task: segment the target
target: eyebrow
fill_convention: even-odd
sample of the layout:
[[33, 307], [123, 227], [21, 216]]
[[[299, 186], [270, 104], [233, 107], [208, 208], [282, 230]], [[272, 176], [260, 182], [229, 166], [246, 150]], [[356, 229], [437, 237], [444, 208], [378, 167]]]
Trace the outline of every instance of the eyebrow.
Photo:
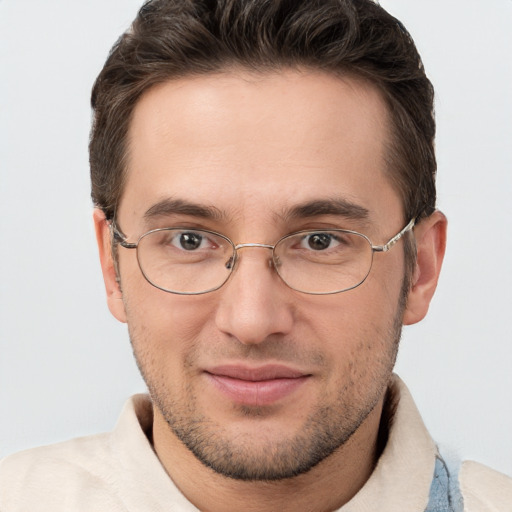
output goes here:
[[366, 221], [369, 217], [369, 210], [362, 206], [342, 198], [336, 198], [332, 199], [322, 199], [309, 201], [295, 206], [289, 211], [285, 213], [284, 218], [299, 219], [327, 215], [340, 216], [351, 220]]
[[[359, 221], [366, 221], [369, 217], [369, 210], [362, 206], [342, 198], [336, 198], [332, 199], [320, 199], [308, 201], [301, 204], [296, 205], [289, 209], [285, 209], [283, 214], [277, 216], [282, 219], [286, 220], [295, 219], [303, 219], [329, 215], [343, 217], [347, 219]], [[213, 206], [202, 205], [181, 199], [166, 198], [151, 206], [144, 214], [144, 219], [147, 221], [159, 217], [164, 217], [178, 214], [210, 220], [223, 220], [227, 215], [217, 208]]]
[[223, 216], [220, 210], [215, 207], [197, 204], [185, 200], [179, 199], [166, 198], [153, 205], [145, 212], [144, 217], [145, 220], [150, 220], [157, 217], [163, 217], [178, 214], [213, 220], [220, 220]]

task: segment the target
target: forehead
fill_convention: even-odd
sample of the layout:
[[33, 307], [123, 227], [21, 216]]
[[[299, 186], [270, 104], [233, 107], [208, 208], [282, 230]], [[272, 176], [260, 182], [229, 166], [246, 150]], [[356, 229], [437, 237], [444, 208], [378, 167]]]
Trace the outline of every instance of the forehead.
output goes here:
[[289, 70], [271, 73], [232, 72], [173, 80], [150, 89], [136, 105], [130, 127], [127, 179], [119, 210], [138, 219], [155, 204], [167, 198], [192, 202], [216, 208], [232, 217], [257, 214], [258, 207], [276, 215], [307, 201], [342, 198], [359, 205], [378, 215], [386, 202], [398, 200], [385, 177], [385, 148], [389, 130], [387, 108], [378, 91], [370, 84], [354, 78], [343, 78], [316, 71]]

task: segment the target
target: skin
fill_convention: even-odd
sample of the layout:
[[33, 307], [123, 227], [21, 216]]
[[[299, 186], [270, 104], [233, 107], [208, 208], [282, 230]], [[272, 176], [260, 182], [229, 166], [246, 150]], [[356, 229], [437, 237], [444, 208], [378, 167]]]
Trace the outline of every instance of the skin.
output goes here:
[[[148, 284], [138, 268], [135, 251], [119, 248], [119, 272], [122, 290], [116, 282], [108, 227], [101, 211], [95, 211], [95, 222], [110, 312], [119, 320], [128, 323], [133, 350], [154, 402], [153, 446], [164, 467], [185, 496], [200, 510], [332, 510], [346, 503], [366, 483], [378, 456], [377, 438], [385, 391], [392, 372], [402, 323], [411, 324], [423, 319], [435, 289], [444, 252], [446, 220], [439, 211], [414, 228], [418, 257], [405, 309], [399, 306], [405, 272], [402, 241], [389, 253], [375, 255], [371, 274], [361, 286], [345, 293], [322, 296], [307, 295], [287, 288], [270, 265], [268, 249], [242, 248], [234, 273], [221, 289], [204, 295], [182, 296], [163, 292]], [[376, 244], [383, 244], [406, 224], [399, 197], [386, 178], [384, 152], [389, 130], [386, 106], [377, 89], [356, 79], [335, 77], [318, 72], [293, 70], [262, 74], [231, 70], [222, 74], [176, 80], [150, 89], [137, 104], [131, 125], [127, 180], [118, 211], [118, 224], [131, 242], [150, 229], [182, 225], [221, 232], [237, 243], [254, 242], [272, 244], [285, 234], [303, 229], [348, 228], [364, 233]], [[300, 382], [278, 399], [260, 402], [249, 393], [233, 398], [212, 375], [218, 367], [227, 366], [251, 372], [277, 364], [301, 375]], [[366, 212], [364, 217], [336, 211], [290, 215], [296, 207], [314, 201], [346, 202]], [[215, 211], [209, 218], [189, 208], [176, 211], [176, 201], [187, 201]]]

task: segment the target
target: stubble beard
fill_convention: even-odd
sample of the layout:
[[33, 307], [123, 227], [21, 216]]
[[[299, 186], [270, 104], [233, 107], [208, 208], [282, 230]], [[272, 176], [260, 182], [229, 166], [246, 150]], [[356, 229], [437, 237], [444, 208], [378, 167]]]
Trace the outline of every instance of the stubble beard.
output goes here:
[[[151, 357], [137, 348], [146, 345], [130, 328], [130, 337], [138, 367], [146, 383], [154, 405], [158, 408], [173, 434], [186, 446], [199, 461], [219, 474], [232, 479], [247, 481], [277, 481], [294, 477], [309, 471], [344, 445], [360, 427], [385, 393], [396, 359], [402, 327], [402, 320], [407, 296], [408, 284], [405, 279], [395, 315], [380, 342], [387, 350], [376, 363], [375, 368], [355, 370], [364, 373], [371, 371], [369, 387], [375, 391], [365, 397], [364, 403], [351, 401], [354, 389], [360, 393], [356, 376], [349, 380], [338, 392], [337, 398], [332, 402], [314, 409], [298, 433], [288, 439], [276, 441], [275, 433], [256, 446], [250, 434], [237, 434], [236, 438], [224, 428], [209, 418], [199, 413], [195, 406], [198, 402], [195, 392], [190, 385], [185, 389], [185, 400], [171, 393], [151, 369]], [[265, 416], [266, 408], [238, 406], [238, 413], [258, 420]]]

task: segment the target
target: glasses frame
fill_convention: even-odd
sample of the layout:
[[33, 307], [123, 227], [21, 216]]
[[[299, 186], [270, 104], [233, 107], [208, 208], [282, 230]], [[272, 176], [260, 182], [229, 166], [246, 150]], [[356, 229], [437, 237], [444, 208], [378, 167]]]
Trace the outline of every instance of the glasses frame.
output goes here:
[[144, 271], [139, 259], [138, 247], [141, 240], [152, 233], [171, 230], [194, 230], [194, 228], [177, 226], [153, 229], [140, 235], [136, 242], [132, 243], [127, 241], [127, 237], [115, 224], [113, 220], [109, 223], [112, 235], [113, 243], [117, 243], [123, 248], [136, 250], [138, 266], [146, 281], [154, 287], [168, 293], [180, 295], [200, 295], [218, 290], [228, 281], [234, 271], [238, 257], [238, 250], [244, 248], [262, 248], [272, 250], [272, 256], [268, 264], [274, 269], [286, 286], [298, 292], [313, 295], [330, 295], [345, 292], [354, 289], [364, 283], [370, 273], [373, 263], [373, 254], [377, 252], [384, 253], [388, 252], [401, 238], [415, 226], [416, 219], [413, 217], [405, 227], [392, 237], [384, 245], [374, 245], [369, 238], [370, 237], [356, 231], [343, 229], [329, 229], [325, 231], [331, 231], [357, 235], [365, 239], [368, 243], [372, 251], [372, 257], [368, 271], [362, 280], [357, 284], [351, 287], [340, 290], [329, 292], [310, 292], [298, 289], [288, 284], [279, 271], [279, 263], [274, 251], [276, 246], [289, 237], [306, 233], [310, 233], [321, 232], [322, 230], [309, 229], [290, 233], [280, 238], [275, 244], [249, 243], [234, 244], [227, 236], [217, 232], [205, 229], [196, 229], [199, 231], [211, 234], [219, 237], [227, 241], [233, 247], [233, 254], [229, 269], [229, 273], [222, 283], [215, 287], [204, 291], [196, 292], [182, 292], [170, 290], [159, 286], [150, 280]]

